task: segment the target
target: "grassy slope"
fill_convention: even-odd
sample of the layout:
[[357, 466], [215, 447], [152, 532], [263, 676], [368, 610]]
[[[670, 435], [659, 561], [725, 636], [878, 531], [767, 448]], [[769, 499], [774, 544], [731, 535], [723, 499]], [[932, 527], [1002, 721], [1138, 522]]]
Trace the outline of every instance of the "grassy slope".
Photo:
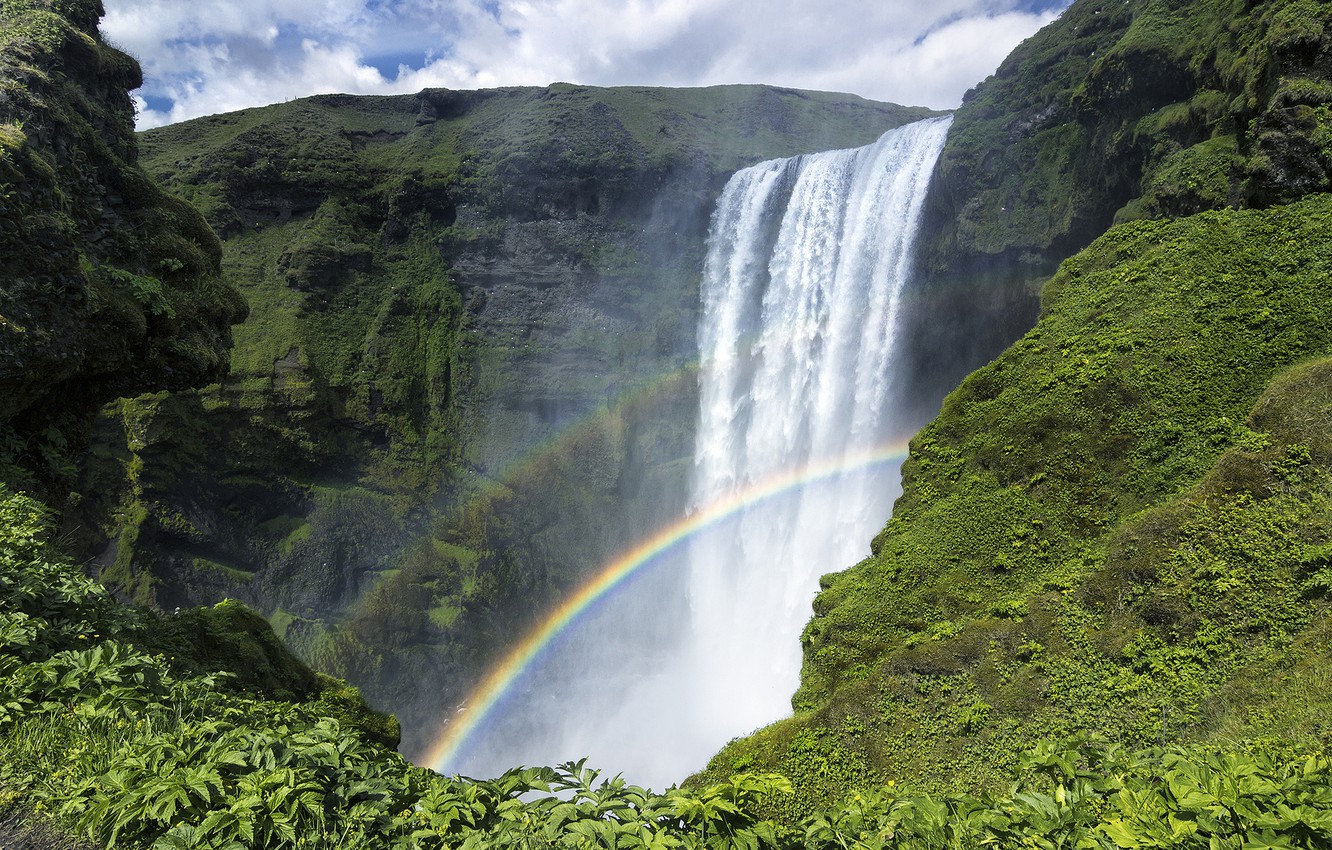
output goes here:
[[1270, 755], [1233, 749], [1175, 747], [1134, 753], [1090, 741], [1067, 749], [1047, 745], [1032, 753], [1010, 794], [977, 798], [893, 788], [858, 793], [845, 805], [815, 812], [796, 827], [764, 819], [772, 801], [790, 797], [791, 786], [779, 776], [743, 775], [703, 790], [657, 793], [601, 777], [581, 764], [511, 771], [491, 782], [446, 778], [411, 766], [383, 744], [383, 719], [367, 713], [356, 692], [310, 674], [281, 650], [262, 621], [232, 603], [163, 618], [121, 606], [47, 547], [41, 508], [0, 487], [0, 763], [0, 838], [10, 847], [80, 846], [79, 837], [120, 848], [473, 848], [640, 848], [806, 850], [875, 846], [914, 848], [991, 846], [1148, 847], [1319, 847], [1332, 829], [1331, 761], [1297, 752]]
[[793, 718], [724, 749], [705, 776], [754, 765], [782, 768], [816, 802], [869, 779], [903, 778], [940, 787], [991, 787], [1005, 781], [1024, 746], [1039, 737], [1095, 728], [1132, 743], [1218, 735], [1319, 739], [1328, 704], [1317, 685], [1325, 663], [1318, 573], [1328, 530], [1325, 437], [1282, 420], [1319, 419], [1325, 395], [1301, 392], [1332, 348], [1325, 328], [1328, 200], [1332, 139], [1326, 131], [1332, 61], [1328, 5], [1308, 2], [1179, 4], [1149, 0], [1123, 4], [1075, 3], [1061, 20], [1021, 46], [960, 110], [932, 192], [936, 231], [924, 263], [945, 281], [978, 258], [1039, 268], [1118, 221], [1123, 222], [1064, 263], [1044, 289], [1037, 327], [989, 365], [968, 377], [914, 442], [894, 518], [874, 542], [872, 559], [827, 579], [804, 637], [806, 664]]

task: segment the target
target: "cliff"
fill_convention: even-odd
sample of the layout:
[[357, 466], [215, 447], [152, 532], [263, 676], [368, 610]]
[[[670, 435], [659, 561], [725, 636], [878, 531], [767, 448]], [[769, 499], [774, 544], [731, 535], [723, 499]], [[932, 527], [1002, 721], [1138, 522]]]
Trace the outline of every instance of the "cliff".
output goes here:
[[236, 290], [221, 278], [219, 242], [194, 209], [162, 191], [139, 167], [129, 90], [141, 83], [138, 63], [102, 41], [96, 26], [102, 12], [101, 2], [10, 2], [0, 4], [0, 252], [5, 258], [0, 289], [0, 461], [60, 501], [73, 483], [72, 460], [86, 439], [90, 419], [100, 405], [117, 396], [161, 389], [181, 389], [217, 379], [226, 369], [231, 324], [243, 319], [246, 310]]
[[826, 577], [803, 638], [805, 662], [793, 717], [725, 749], [705, 776], [759, 766], [782, 771], [805, 793], [797, 811], [865, 783], [899, 780], [940, 788], [994, 788], [1016, 773], [1023, 752], [1042, 738], [1097, 734], [1131, 746], [1242, 740], [1251, 751], [1324, 745], [1325, 695], [1312, 683], [1323, 673], [1327, 600], [1323, 591], [1329, 475], [1325, 376], [1332, 343], [1326, 331], [1329, 222], [1327, 109], [1332, 56], [1328, 6], [1297, 3], [1075, 3], [1060, 20], [1027, 42], [967, 99], [936, 175], [934, 248], [922, 260], [942, 280], [974, 263], [1040, 267], [1091, 241], [1044, 283], [1035, 328], [946, 397], [938, 417], [914, 438], [893, 517], [862, 564]]
[[[238, 299], [219, 281], [206, 229], [136, 172], [120, 71], [133, 67], [97, 40], [95, 3], [0, 2], [0, 56], [24, 85], [5, 83], [3, 146], [4, 249], [18, 273], [3, 289], [9, 387], [0, 544], [0, 829], [40, 811], [108, 846], [585, 846], [831, 848], [893, 841], [912, 846], [1322, 846], [1328, 829], [1327, 662], [1332, 486], [1332, 338], [1327, 325], [1332, 197], [1322, 192], [1329, 41], [1325, 3], [1125, 4], [1127, 18], [1081, 2], [1068, 15], [1109, 21], [1096, 54], [1166, 28], [1158, 47], [1205, 75], [1241, 53], [1270, 70], [1222, 174], [1231, 194], [1167, 192], [1163, 167], [1144, 166], [1135, 195], [1085, 203], [1121, 221], [1088, 228], [1046, 284], [1034, 328], [959, 386], [913, 443], [896, 512], [864, 563], [826, 578], [808, 629], [796, 716], [726, 748], [709, 766], [717, 785], [657, 795], [573, 764], [475, 782], [434, 776], [391, 753], [395, 726], [340, 683], [316, 676], [284, 650], [260, 617], [233, 603], [166, 616], [117, 604], [54, 549], [48, 512], [12, 482], [65, 491], [74, 426], [109, 395], [213, 378]], [[684, 358], [679, 315], [642, 340], [626, 333], [684, 287], [706, 214], [699, 211], [728, 168], [842, 117], [848, 138], [900, 112], [854, 101], [760, 88], [684, 93], [557, 88], [367, 100], [322, 98], [171, 128], [149, 160], [228, 234], [224, 252], [255, 306], [233, 375], [204, 391], [117, 402], [86, 459], [82, 514], [113, 534], [99, 567], [119, 593], [159, 602], [232, 587], [313, 607], [326, 598], [368, 602], [342, 626], [281, 609], [273, 616], [287, 635], [348, 669], [371, 662], [401, 675], [456, 623], [506, 625], [499, 588], [533, 589], [529, 564], [557, 564], [560, 545], [609, 545], [591, 521], [604, 507], [648, 511], [606, 474], [632, 460], [669, 478], [679, 445], [666, 402], [571, 375], [570, 363], [615, 365], [634, 382]], [[568, 441], [508, 475], [490, 469], [573, 421]], [[1125, 113], [1079, 114], [1093, 135], [1156, 102], [1137, 89]], [[1042, 254], [1020, 277], [1060, 254], [1031, 229], [1001, 239]], [[1012, 178], [998, 154], [981, 157], [976, 187]], [[1022, 52], [1005, 73], [1037, 80], [1050, 70]], [[1073, 35], [1057, 26], [1033, 41], [1064, 57]], [[1084, 89], [1097, 65], [1089, 53], [1061, 70]], [[648, 142], [690, 128], [683, 158]], [[610, 132], [632, 155], [592, 163]], [[88, 543], [69, 512], [63, 542]], [[408, 530], [408, 544], [380, 541], [385, 528]], [[432, 155], [400, 172], [414, 144]], [[1305, 100], [1271, 108], [1284, 87]], [[641, 271], [661, 244], [670, 262]], [[11, 228], [51, 251], [46, 263]], [[970, 101], [1003, 88], [1003, 72]], [[18, 841], [50, 837], [20, 826]]]
[[1325, 31], [1326, 11], [1322, 3], [1140, 0], [1108, 4], [1078, 0], [1055, 22], [1017, 48], [991, 77], [967, 94], [956, 116], [950, 144], [938, 164], [924, 264], [931, 269], [955, 273], [1000, 262], [1050, 268], [1116, 223], [1141, 218], [1177, 217], [1229, 206], [1260, 207], [1297, 200], [1308, 193], [1328, 191], [1332, 170], [1326, 151], [1329, 58]]
[[[1173, 217], [1235, 206], [1257, 208], [1291, 201], [1332, 187], [1332, 160], [1328, 157], [1329, 104], [1326, 11], [1321, 3], [1140, 0], [1079, 3], [1015, 50], [991, 77], [968, 93], [957, 111], [948, 146], [937, 165], [923, 232], [920, 265], [928, 282], [914, 333], [918, 382], [952, 388], [973, 364], [992, 356], [1032, 325], [1036, 314], [1036, 293], [1060, 262], [1118, 222]], [[968, 317], [950, 327], [929, 317], [940, 314]], [[952, 364], [958, 352], [975, 352], [959, 367]]]

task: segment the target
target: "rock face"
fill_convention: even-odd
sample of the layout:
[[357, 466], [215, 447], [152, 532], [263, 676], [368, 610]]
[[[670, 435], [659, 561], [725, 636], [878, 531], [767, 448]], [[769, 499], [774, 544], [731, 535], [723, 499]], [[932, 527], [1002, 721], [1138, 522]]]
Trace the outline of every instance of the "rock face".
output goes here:
[[231, 324], [243, 318], [246, 310], [237, 292], [219, 275], [220, 244], [196, 211], [160, 190], [138, 166], [130, 91], [142, 82], [136, 61], [102, 42], [97, 27], [103, 9], [99, 0], [8, 0], [0, 6], [0, 252], [5, 258], [0, 289], [0, 461], [24, 467], [30, 480], [48, 483], [56, 500], [69, 484], [67, 466], [72, 448], [86, 437], [87, 422], [98, 406], [114, 397], [157, 389], [180, 389], [218, 379], [225, 372]]
[[1049, 268], [1120, 220], [1179, 216], [1236, 205], [1260, 207], [1289, 201], [1332, 187], [1332, 162], [1328, 150], [1332, 32], [1327, 32], [1325, 6], [1318, 2], [1233, 3], [1229, 0], [1101, 2], [1078, 0], [1056, 21], [1016, 49], [992, 76], [968, 94], [956, 115], [952, 139], [937, 168], [926, 266], [941, 272], [959, 272], [996, 261]]
[[766, 158], [868, 143], [890, 128], [931, 113], [843, 96], [748, 86], [690, 90], [606, 89], [558, 86], [373, 98], [328, 96], [194, 121], [144, 134], [141, 142], [148, 171], [201, 209], [223, 239], [223, 267], [251, 304], [250, 319], [237, 328], [231, 376], [205, 391], [122, 401], [102, 419], [81, 487], [88, 496], [71, 531], [106, 583], [128, 597], [167, 608], [232, 596], [260, 608], [307, 658], [366, 687], [373, 702], [402, 716], [408, 753], [493, 650], [585, 574], [679, 510], [693, 446], [695, 306], [708, 223], [715, 197], [732, 170]]
[[[982, 362], [1030, 327], [1035, 317], [1036, 291], [1062, 259], [1084, 247], [1114, 223], [1144, 218], [1178, 217], [1227, 206], [1264, 207], [1332, 188], [1332, 86], [1332, 33], [1326, 26], [1326, 8], [1318, 2], [1233, 3], [1227, 0], [1183, 3], [1170, 0], [1078, 0], [1056, 21], [1018, 47], [992, 76], [966, 95], [935, 173], [921, 248], [923, 269], [931, 281], [915, 332], [919, 374], [953, 387], [967, 370], [950, 365], [957, 352], [970, 353], [961, 362]], [[952, 324], [930, 320], [940, 315], [972, 317]]]

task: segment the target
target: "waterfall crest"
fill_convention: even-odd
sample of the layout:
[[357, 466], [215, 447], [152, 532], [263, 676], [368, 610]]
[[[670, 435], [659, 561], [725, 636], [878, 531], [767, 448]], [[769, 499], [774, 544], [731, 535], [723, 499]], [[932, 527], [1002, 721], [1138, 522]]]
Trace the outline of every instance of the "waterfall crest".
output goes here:
[[682, 780], [731, 738], [783, 717], [799, 681], [800, 636], [820, 574], [845, 568], [866, 555], [870, 538], [885, 522], [898, 488], [899, 461], [884, 464], [885, 448], [903, 440], [893, 416], [894, 359], [912, 246], [931, 173], [952, 119], [947, 116], [897, 128], [866, 147], [764, 162], [733, 175], [714, 212], [701, 292], [700, 395], [690, 510], [694, 516], [724, 517], [690, 529], [686, 545], [561, 632], [458, 762], [445, 769], [488, 776], [515, 764], [556, 764], [588, 755], [590, 765], [657, 788]]

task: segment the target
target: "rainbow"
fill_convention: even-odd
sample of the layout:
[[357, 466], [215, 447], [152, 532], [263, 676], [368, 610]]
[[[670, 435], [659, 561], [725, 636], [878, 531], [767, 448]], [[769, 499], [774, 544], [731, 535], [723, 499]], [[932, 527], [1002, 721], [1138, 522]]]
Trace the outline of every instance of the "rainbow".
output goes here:
[[552, 641], [608, 593], [658, 557], [688, 539], [751, 506], [797, 488], [851, 472], [903, 460], [907, 453], [907, 442], [899, 441], [829, 461], [813, 463], [774, 475], [696, 511], [663, 528], [609, 562], [533, 627], [489, 672], [467, 697], [461, 710], [444, 725], [436, 739], [417, 762], [446, 773], [471, 735], [479, 728], [509, 690], [535, 662]]
[[539, 472], [542, 464], [583, 439], [591, 438], [617, 415], [626, 415], [638, 406], [652, 404], [658, 397], [676, 391], [675, 385], [687, 382], [693, 385], [697, 380], [699, 369], [698, 361], [689, 361], [674, 370], [662, 373], [637, 382], [617, 395], [613, 403], [604, 408], [593, 408], [581, 417], [565, 424], [562, 428], [519, 453], [494, 473], [481, 473], [481, 479], [472, 498], [480, 498], [506, 488], [527, 475]]

